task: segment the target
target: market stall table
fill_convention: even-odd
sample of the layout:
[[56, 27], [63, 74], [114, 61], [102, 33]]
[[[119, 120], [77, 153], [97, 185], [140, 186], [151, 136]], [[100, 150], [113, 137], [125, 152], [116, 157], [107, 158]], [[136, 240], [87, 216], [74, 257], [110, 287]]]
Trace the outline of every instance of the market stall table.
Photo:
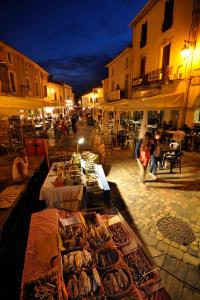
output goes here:
[[122, 299], [127, 296], [137, 300], [144, 300], [156, 299], [169, 300], [170, 297], [162, 285], [158, 267], [154, 265], [146, 252], [145, 248], [137, 236], [116, 209], [107, 210], [104, 214], [75, 212], [71, 213], [65, 211], [53, 209], [47, 209], [32, 216], [26, 253], [21, 289], [21, 299], [34, 299], [39, 295], [42, 300], [46, 293], [51, 293], [56, 292], [59, 297], [54, 299], [66, 300], [79, 299]]
[[59, 162], [59, 163], [54, 162], [51, 167], [47, 176], [41, 188], [40, 193], [39, 200], [45, 200], [47, 207], [54, 207], [69, 210], [75, 211], [79, 209], [80, 209], [81, 202], [83, 198], [84, 184], [84, 177], [82, 174], [82, 183], [73, 185], [55, 186], [55, 184], [57, 176], [55, 172], [55, 168], [61, 164], [63, 164]]

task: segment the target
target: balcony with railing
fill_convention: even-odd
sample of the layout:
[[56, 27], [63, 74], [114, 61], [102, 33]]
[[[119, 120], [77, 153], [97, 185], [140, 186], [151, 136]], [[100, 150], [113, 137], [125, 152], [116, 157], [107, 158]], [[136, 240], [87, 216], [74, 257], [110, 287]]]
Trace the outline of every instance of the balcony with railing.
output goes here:
[[134, 78], [132, 80], [132, 90], [135, 91], [140, 90], [144, 90], [148, 89], [152, 87], [156, 87], [161, 88], [163, 84], [170, 84], [173, 78], [172, 77], [173, 67], [167, 67], [164, 69], [160, 69], [162, 68], [156, 69], [140, 77]]

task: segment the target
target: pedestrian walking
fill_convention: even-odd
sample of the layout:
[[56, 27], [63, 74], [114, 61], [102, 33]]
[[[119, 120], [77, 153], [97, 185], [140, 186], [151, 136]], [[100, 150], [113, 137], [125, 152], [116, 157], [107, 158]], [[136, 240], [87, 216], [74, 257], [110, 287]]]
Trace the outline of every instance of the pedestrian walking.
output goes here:
[[77, 128], [76, 124], [77, 120], [77, 117], [74, 113], [71, 118], [72, 130], [75, 135], [77, 132]]
[[152, 140], [152, 151], [150, 165], [150, 171], [149, 175], [154, 179], [157, 179], [156, 173], [157, 171], [158, 163], [160, 162], [161, 165], [161, 148], [160, 137], [160, 133], [158, 132]]
[[147, 132], [146, 132], [143, 138], [138, 140], [136, 144], [135, 153], [136, 158], [139, 168], [139, 182], [145, 187], [146, 187], [145, 182], [145, 177], [148, 164], [149, 163], [152, 151], [152, 137], [151, 133]]

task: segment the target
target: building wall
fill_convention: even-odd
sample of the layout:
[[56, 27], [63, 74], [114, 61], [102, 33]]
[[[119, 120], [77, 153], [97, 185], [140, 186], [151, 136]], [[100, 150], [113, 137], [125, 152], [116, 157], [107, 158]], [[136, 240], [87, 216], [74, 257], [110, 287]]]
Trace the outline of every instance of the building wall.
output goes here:
[[81, 100], [82, 98], [82, 107], [88, 108], [92, 108], [101, 104], [104, 102], [103, 93], [103, 88], [101, 87], [95, 87], [97, 88], [93, 88], [90, 92], [83, 95], [82, 94]]
[[[140, 76], [140, 60], [142, 56], [146, 56], [146, 74], [158, 68], [161, 68], [162, 64], [163, 47], [170, 43], [171, 43], [170, 60], [169, 66], [173, 67], [172, 74], [176, 74], [178, 69], [179, 74], [181, 71], [184, 75], [184, 62], [180, 55], [181, 48], [183, 47], [184, 41], [188, 39], [188, 35], [191, 22], [192, 12], [192, 1], [184, 0], [174, 0], [174, 11], [173, 26], [168, 30], [162, 33], [162, 27], [164, 16], [165, 1], [159, 0], [134, 26], [133, 34], [132, 38], [133, 56], [133, 78]], [[147, 21], [147, 41], [146, 46], [140, 49], [141, 27]]]
[[60, 84], [52, 82], [48, 82], [47, 93], [48, 97], [47, 97], [50, 103], [51, 102], [53, 104], [61, 105], [61, 106], [65, 104], [65, 99], [64, 88], [62, 84]]
[[27, 57], [13, 48], [3, 42], [0, 41], [0, 87], [0, 95], [11, 95], [19, 97], [28, 97], [45, 98], [44, 86], [47, 86], [48, 77], [48, 73], [38, 65]]
[[[127, 48], [117, 56], [107, 65], [108, 69], [109, 85], [109, 96], [108, 94], [109, 99], [114, 100], [112, 99], [117, 99], [115, 93], [116, 90], [126, 91], [130, 91], [131, 74], [132, 64], [132, 50], [131, 48]], [[128, 98], [128, 95], [125, 97]]]
[[105, 78], [107, 79], [102, 80], [103, 88], [103, 103], [106, 103], [109, 99], [109, 78]]
[[[180, 54], [182, 48], [185, 40], [192, 39], [188, 36], [191, 28], [192, 18], [193, 1], [183, 0], [174, 0], [173, 21], [172, 27], [164, 32], [162, 32], [162, 26], [164, 19], [165, 0], [150, 0], [148, 3], [133, 20], [131, 23], [132, 31], [133, 64], [132, 75], [133, 73], [133, 80], [141, 76], [141, 58], [146, 57], [145, 75], [153, 71], [162, 67], [163, 49], [166, 45], [171, 44], [169, 62], [169, 77], [171, 84], [165, 85], [163, 84], [161, 92], [170, 93], [182, 92], [184, 95], [184, 99], [186, 114], [185, 120], [188, 125], [192, 126], [195, 109], [195, 102], [199, 95], [200, 79], [199, 81], [200, 71], [200, 61], [199, 57], [200, 49], [200, 41], [199, 37], [200, 25], [196, 28], [198, 33], [197, 38], [196, 48], [191, 47], [190, 49], [192, 54], [188, 58], [183, 59]], [[144, 47], [140, 48], [141, 35], [142, 25], [146, 23], [147, 21], [147, 41]], [[180, 115], [178, 123], [181, 125], [181, 118], [183, 114], [183, 110], [179, 115]], [[196, 76], [197, 85], [193, 84], [194, 79], [190, 76]]]

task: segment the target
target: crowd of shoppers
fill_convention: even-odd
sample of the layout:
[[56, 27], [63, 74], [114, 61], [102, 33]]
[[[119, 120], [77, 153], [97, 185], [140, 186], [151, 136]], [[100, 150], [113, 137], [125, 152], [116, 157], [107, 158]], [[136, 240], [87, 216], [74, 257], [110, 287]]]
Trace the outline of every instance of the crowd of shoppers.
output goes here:
[[56, 139], [58, 143], [60, 143], [65, 140], [65, 139], [70, 133], [70, 132], [72, 128], [72, 133], [75, 134], [77, 133], [77, 123], [79, 119], [79, 115], [77, 112], [73, 111], [69, 116], [64, 116], [64, 117], [61, 115], [56, 119], [53, 125], [55, 139]]

